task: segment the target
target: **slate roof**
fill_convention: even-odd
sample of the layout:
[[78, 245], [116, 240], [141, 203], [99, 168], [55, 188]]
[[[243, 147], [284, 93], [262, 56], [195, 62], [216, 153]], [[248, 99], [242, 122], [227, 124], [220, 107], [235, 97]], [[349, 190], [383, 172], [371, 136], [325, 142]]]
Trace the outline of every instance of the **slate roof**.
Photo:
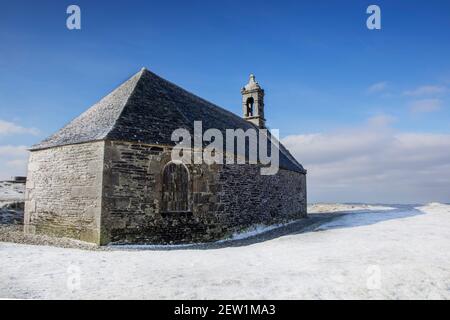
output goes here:
[[[158, 76], [144, 68], [112, 92], [56, 133], [38, 144], [31, 147], [31, 151], [50, 148], [59, 146], [104, 140], [117, 140], [162, 145], [175, 145], [170, 136], [175, 129], [184, 128], [193, 133], [194, 121], [202, 121], [203, 129], [215, 128], [221, 130], [225, 136], [225, 129], [243, 129], [256, 128], [254, 125], [238, 116], [199, 97]], [[303, 168], [280, 143], [280, 167], [286, 169], [299, 172], [306, 172]]]

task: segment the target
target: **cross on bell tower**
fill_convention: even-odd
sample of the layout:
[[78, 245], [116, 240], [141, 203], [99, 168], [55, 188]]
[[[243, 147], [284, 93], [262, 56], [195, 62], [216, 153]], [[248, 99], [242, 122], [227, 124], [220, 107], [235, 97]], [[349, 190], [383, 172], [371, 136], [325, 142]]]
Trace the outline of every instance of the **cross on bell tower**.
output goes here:
[[243, 87], [241, 91], [242, 95], [243, 107], [243, 111], [244, 119], [254, 124], [260, 128], [265, 128], [264, 109], [264, 91], [255, 79], [255, 75], [251, 74], [248, 84]]

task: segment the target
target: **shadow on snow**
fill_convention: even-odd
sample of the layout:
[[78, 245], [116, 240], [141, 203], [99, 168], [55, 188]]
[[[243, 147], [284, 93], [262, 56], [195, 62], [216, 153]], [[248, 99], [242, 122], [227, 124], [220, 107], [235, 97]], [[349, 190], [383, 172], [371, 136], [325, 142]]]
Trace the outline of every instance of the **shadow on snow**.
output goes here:
[[342, 211], [331, 213], [317, 213], [309, 214], [307, 218], [302, 219], [286, 225], [241, 239], [232, 239], [209, 243], [178, 245], [114, 245], [109, 248], [117, 250], [153, 250], [160, 251], [183, 250], [207, 250], [247, 246], [279, 238], [288, 235], [292, 235], [310, 232], [316, 232], [342, 228], [349, 228], [370, 225], [389, 220], [402, 219], [424, 214], [423, 212], [414, 208], [414, 205], [389, 205], [394, 209], [373, 211], [368, 210], [348, 211]]

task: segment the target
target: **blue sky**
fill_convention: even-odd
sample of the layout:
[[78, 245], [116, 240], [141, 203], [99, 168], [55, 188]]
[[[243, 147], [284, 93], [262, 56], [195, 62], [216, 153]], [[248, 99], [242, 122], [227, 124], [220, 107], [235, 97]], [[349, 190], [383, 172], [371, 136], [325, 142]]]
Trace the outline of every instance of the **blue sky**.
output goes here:
[[[411, 1], [401, 0], [379, 1], [274, 1], [247, 2], [241, 1], [23, 1], [3, 1], [0, 7], [0, 121], [9, 124], [9, 130], [0, 131], [0, 146], [26, 146], [39, 141], [60, 128], [144, 66], [167, 79], [237, 114], [241, 114], [240, 91], [252, 71], [266, 91], [266, 117], [270, 128], [280, 128], [282, 137], [322, 134], [365, 127], [378, 121], [379, 130], [393, 130], [397, 134], [410, 133], [435, 136], [450, 134], [450, 1]], [[82, 30], [69, 31], [66, 27], [66, 7], [71, 4], [80, 5], [82, 14]], [[382, 30], [368, 30], [366, 26], [366, 9], [372, 3], [381, 7]], [[302, 150], [294, 152], [301, 162]], [[1, 175], [16, 174], [15, 169]], [[22, 129], [11, 129], [11, 124]], [[334, 197], [324, 196], [324, 201]]]

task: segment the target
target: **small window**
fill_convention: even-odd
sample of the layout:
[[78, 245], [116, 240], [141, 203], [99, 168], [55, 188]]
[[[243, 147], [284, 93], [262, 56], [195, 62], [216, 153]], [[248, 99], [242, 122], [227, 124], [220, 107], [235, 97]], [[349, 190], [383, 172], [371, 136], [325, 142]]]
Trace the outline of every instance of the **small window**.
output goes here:
[[171, 162], [165, 166], [163, 173], [162, 196], [162, 212], [188, 212], [189, 175], [187, 168], [183, 164]]
[[253, 97], [249, 97], [247, 100], [246, 104], [247, 108], [247, 117], [252, 117], [254, 114], [254, 101]]

